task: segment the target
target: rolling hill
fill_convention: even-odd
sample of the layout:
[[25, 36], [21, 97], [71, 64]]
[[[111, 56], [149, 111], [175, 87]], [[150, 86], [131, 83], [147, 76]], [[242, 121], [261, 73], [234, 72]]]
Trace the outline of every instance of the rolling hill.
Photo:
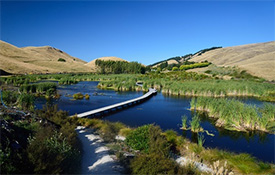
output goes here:
[[[34, 73], [32, 74], [43, 73], [76, 72], [91, 72], [91, 70], [87, 65], [86, 67], [86, 62], [80, 59], [73, 57], [62, 51], [58, 49], [49, 46], [37, 47], [27, 47], [19, 48], [6, 42], [0, 40], [0, 69], [6, 72], [16, 74], [23, 74], [28, 73], [26, 74]], [[61, 57], [66, 62], [58, 61]]]
[[250, 44], [238, 46], [222, 48], [212, 50], [198, 56], [192, 57], [190, 61], [200, 62], [206, 60], [213, 63], [218, 66], [236, 66], [241, 69], [245, 70], [252, 75], [264, 78], [268, 80], [275, 80], [275, 42], [274, 41], [270, 42], [260, 43], [254, 44]]

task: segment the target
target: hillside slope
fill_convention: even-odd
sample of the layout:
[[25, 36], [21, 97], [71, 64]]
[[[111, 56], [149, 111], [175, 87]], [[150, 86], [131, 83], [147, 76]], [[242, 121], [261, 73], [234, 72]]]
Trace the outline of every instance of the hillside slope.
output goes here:
[[[0, 40], [0, 69], [10, 73], [20, 74], [29, 73], [35, 73], [33, 74], [42, 73], [47, 73], [70, 72], [89, 72], [92, 70], [87, 66], [85, 64], [86, 62], [77, 58], [73, 57], [62, 51], [58, 49], [49, 46], [39, 47], [29, 47], [19, 48], [10, 44]], [[63, 62], [58, 61], [59, 57], [67, 61]]]
[[218, 66], [237, 66], [242, 69], [247, 70], [247, 72], [258, 77], [262, 77], [268, 80], [275, 80], [275, 42], [273, 41], [271, 42], [259, 43], [255, 44], [251, 44], [238, 46], [222, 48], [209, 51], [199, 56], [193, 57], [190, 61], [200, 62], [206, 60], [215, 64]]
[[84, 64], [87, 66], [94, 72], [98, 71], [97, 70], [97, 67], [95, 62], [97, 61], [95, 60], [110, 61], [127, 61], [125, 60], [124, 59], [112, 56], [108, 56], [110, 57], [101, 57], [93, 60], [88, 63]]

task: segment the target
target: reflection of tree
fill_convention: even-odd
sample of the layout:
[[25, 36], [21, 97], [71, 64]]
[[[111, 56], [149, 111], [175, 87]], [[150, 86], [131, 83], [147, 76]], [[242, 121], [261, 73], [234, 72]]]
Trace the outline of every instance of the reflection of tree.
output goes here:
[[259, 142], [263, 144], [264, 143], [268, 142], [269, 141], [269, 137], [267, 137], [273, 134], [268, 134], [263, 132], [259, 132], [258, 134], [259, 138]]
[[244, 137], [248, 143], [254, 141], [258, 136], [259, 138], [259, 143], [267, 143], [269, 140], [268, 136], [269, 134], [262, 132], [255, 132], [257, 131], [251, 132], [246, 132], [230, 131], [225, 129], [219, 128], [217, 128], [219, 132], [219, 136], [221, 137], [225, 136], [229, 136], [231, 139], [236, 140], [243, 139]]

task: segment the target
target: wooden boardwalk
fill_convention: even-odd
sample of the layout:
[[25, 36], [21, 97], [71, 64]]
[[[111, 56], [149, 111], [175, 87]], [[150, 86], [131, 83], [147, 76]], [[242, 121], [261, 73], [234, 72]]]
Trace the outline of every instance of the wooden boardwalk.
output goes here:
[[115, 104], [104, 107], [89, 111], [83, 113], [77, 114], [77, 117], [81, 118], [90, 116], [106, 112], [106, 111], [110, 111], [117, 108], [129, 105], [140, 102], [148, 98], [154, 94], [158, 92], [157, 91], [156, 89], [149, 88], [149, 91], [147, 93], [140, 97], [130, 100]]

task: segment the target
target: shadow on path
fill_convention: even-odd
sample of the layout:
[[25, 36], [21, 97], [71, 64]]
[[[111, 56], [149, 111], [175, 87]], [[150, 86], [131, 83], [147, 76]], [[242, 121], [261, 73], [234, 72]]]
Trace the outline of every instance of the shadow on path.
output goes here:
[[100, 135], [95, 134], [92, 129], [88, 129], [84, 127], [80, 126], [79, 125], [76, 129], [79, 138], [82, 144], [83, 150], [82, 161], [81, 170], [81, 174], [122, 174], [123, 168], [119, 163], [114, 160], [113, 156], [109, 155], [109, 150], [105, 145], [104, 147], [103, 140], [98, 136]]

